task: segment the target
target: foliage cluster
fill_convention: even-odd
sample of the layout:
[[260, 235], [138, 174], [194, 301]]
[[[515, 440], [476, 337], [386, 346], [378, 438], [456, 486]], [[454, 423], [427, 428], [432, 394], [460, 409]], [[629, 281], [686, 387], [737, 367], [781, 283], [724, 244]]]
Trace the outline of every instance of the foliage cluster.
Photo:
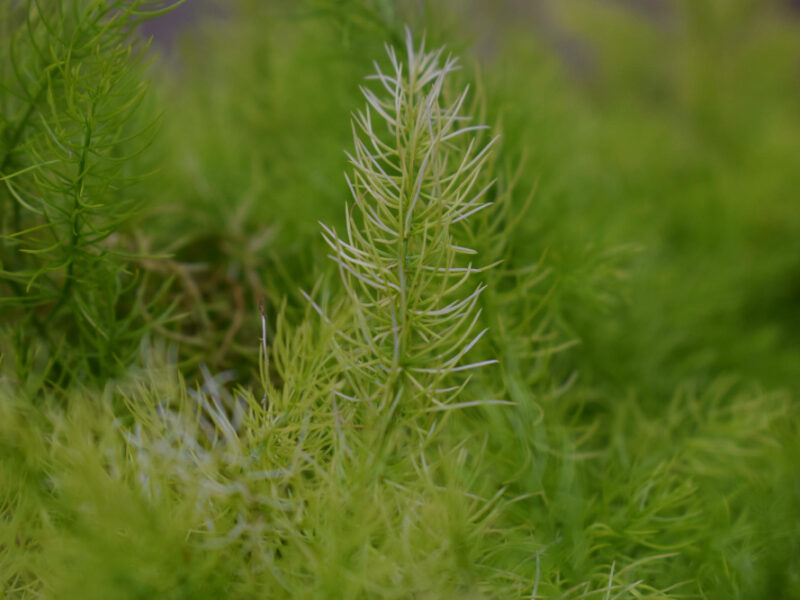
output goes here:
[[800, 229], [796, 159], [800, 137], [797, 24], [779, 2], [649, 2], [646, 9], [597, 2], [465, 3], [365, 0], [239, 0], [185, 34], [154, 61], [140, 29], [174, 7], [144, 0], [11, 0], [0, 8], [0, 588], [8, 598], [800, 598], [800, 439], [798, 434]]

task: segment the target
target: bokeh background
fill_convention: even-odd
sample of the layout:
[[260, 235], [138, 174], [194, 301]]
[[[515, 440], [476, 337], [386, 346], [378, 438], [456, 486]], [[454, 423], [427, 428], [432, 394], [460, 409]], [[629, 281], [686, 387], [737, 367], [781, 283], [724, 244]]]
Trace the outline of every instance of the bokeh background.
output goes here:
[[[342, 184], [350, 132], [347, 115], [359, 105], [358, 86], [386, 41], [397, 42], [401, 22], [463, 56], [471, 78], [478, 77], [489, 116], [502, 124], [504, 161], [524, 161], [520, 197], [536, 185], [534, 200], [516, 247], [522, 261], [543, 260], [555, 269], [553, 303], [561, 327], [583, 341], [578, 351], [584, 375], [615, 387], [638, 386], [667, 396], [682, 377], [706, 379], [727, 371], [772, 386], [797, 384], [800, 359], [800, 177], [797, 163], [800, 135], [799, 9], [795, 1], [608, 1], [401, 2], [328, 0], [217, 3], [195, 0], [146, 25], [162, 53], [158, 65], [166, 99], [164, 155], [184, 177], [180, 191], [154, 187], [186, 219], [193, 220], [193, 241], [182, 240], [179, 257], [227, 269], [251, 269], [272, 257], [267, 278], [280, 278], [279, 270], [313, 281], [321, 246], [316, 221], [341, 222], [346, 189]], [[291, 294], [291, 286], [264, 285], [262, 273], [253, 273], [241, 300], [250, 307], [258, 294]]]

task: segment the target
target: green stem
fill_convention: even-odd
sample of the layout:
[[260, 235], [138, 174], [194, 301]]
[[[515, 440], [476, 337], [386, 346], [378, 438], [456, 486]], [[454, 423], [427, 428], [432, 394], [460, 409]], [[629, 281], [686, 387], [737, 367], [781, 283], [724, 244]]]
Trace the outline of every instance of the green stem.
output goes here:
[[59, 295], [59, 299], [48, 316], [46, 322], [50, 322], [68, 299], [73, 285], [74, 277], [74, 256], [80, 240], [81, 225], [80, 216], [82, 211], [81, 202], [85, 180], [85, 169], [92, 137], [91, 121], [94, 109], [93, 104], [86, 121], [86, 129], [79, 162], [76, 181], [73, 187], [73, 208], [70, 223], [71, 228], [69, 250], [69, 263], [67, 267], [64, 284]]

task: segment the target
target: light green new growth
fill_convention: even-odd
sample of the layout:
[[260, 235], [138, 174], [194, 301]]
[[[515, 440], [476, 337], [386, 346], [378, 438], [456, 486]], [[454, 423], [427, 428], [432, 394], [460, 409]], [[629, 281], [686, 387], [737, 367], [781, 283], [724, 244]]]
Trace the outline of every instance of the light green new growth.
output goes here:
[[406, 394], [426, 399], [425, 409], [442, 410], [450, 407], [466, 381], [448, 381], [450, 375], [468, 371], [497, 362], [493, 359], [469, 363], [464, 358], [487, 331], [476, 331], [481, 312], [476, 306], [484, 285], [475, 284], [473, 275], [486, 268], [472, 265], [475, 250], [458, 244], [459, 229], [465, 226], [468, 218], [492, 205], [484, 199], [493, 182], [484, 183], [481, 171], [497, 138], [482, 144], [477, 134], [487, 126], [468, 124], [471, 118], [462, 112], [469, 89], [448, 102], [448, 76], [458, 68], [456, 58], [443, 58], [443, 50], [425, 52], [424, 40], [417, 49], [408, 30], [406, 35], [407, 65], [398, 58], [393, 48], [386, 46], [392, 69], [387, 74], [375, 63], [376, 73], [369, 78], [377, 82], [380, 94], [366, 87], [361, 88], [368, 105], [353, 118], [354, 154], [347, 154], [353, 167], [352, 177], [346, 177], [355, 204], [347, 208], [345, 237], [323, 224], [323, 236], [332, 250], [353, 309], [354, 327], [339, 334], [337, 353], [347, 366], [344, 372], [353, 390], [352, 400], [367, 401], [380, 410], [388, 407], [390, 414]]

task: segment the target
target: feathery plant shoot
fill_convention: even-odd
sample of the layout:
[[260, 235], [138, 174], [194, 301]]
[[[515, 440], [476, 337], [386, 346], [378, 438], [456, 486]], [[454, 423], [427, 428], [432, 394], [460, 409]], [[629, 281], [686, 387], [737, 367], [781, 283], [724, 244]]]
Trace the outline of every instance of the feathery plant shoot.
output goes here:
[[146, 45], [139, 42], [134, 28], [141, 22], [166, 10], [163, 2], [82, 0], [67, 4], [60, 2], [12, 2], [0, 11], [3, 31], [0, 79], [2, 86], [0, 159], [0, 308], [22, 314], [16, 360], [24, 365], [33, 333], [48, 342], [51, 363], [59, 367], [54, 377], [59, 380], [77, 372], [104, 373], [130, 361], [141, 334], [135, 286], [136, 281], [125, 268], [132, 254], [114, 234], [139, 210], [139, 199], [127, 189], [142, 176], [134, 166], [136, 157], [150, 145], [154, 120], [143, 118], [141, 107], [148, 86], [143, 78]]
[[496, 138], [482, 144], [479, 134], [487, 126], [469, 124], [471, 118], [463, 112], [469, 89], [449, 100], [448, 76], [458, 68], [456, 58], [443, 58], [443, 49], [426, 53], [423, 40], [416, 49], [410, 31], [406, 31], [407, 65], [400, 60], [393, 48], [386, 46], [392, 69], [387, 74], [375, 63], [376, 73], [370, 76], [379, 91], [361, 88], [368, 105], [353, 117], [354, 154], [348, 156], [353, 167], [352, 177], [346, 177], [355, 204], [346, 211], [346, 237], [323, 225], [325, 240], [335, 253], [330, 257], [336, 262], [353, 308], [354, 327], [338, 337], [338, 355], [344, 359], [353, 399], [368, 401], [373, 407], [393, 412], [401, 399], [412, 395], [428, 401], [421, 409], [446, 410], [469, 379], [457, 384], [451, 376], [497, 362], [493, 360], [466, 363], [465, 356], [478, 342], [486, 331], [477, 331], [480, 312], [476, 305], [484, 286], [474, 282], [473, 275], [487, 268], [473, 265], [474, 250], [458, 244], [459, 228], [466, 227], [468, 218], [492, 205], [483, 199], [493, 182], [485, 182], [482, 173]]

